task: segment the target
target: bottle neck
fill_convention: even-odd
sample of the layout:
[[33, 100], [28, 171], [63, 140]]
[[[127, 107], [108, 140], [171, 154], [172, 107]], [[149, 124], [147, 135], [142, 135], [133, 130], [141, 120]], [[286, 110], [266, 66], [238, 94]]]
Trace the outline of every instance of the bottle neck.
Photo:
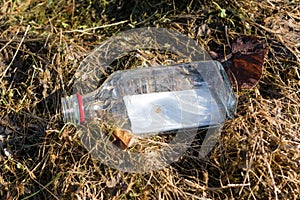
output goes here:
[[62, 105], [62, 110], [64, 122], [69, 122], [73, 123], [77, 125], [84, 122], [85, 120], [83, 106], [82, 96], [79, 93], [72, 95], [64, 98], [63, 97], [61, 101]]

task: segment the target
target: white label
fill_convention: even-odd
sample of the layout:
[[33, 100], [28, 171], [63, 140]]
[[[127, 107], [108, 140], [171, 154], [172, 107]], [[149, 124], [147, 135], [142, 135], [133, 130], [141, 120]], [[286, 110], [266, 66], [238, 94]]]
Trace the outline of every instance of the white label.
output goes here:
[[[225, 120], [225, 117], [222, 117], [216, 103], [210, 94], [209, 90], [206, 88], [201, 88], [203, 89], [166, 92], [154, 93], [126, 96], [123, 97], [131, 124], [132, 132], [138, 134], [151, 133], [186, 128], [191, 128], [208, 125]], [[212, 115], [213, 117], [213, 123], [212, 120]]]

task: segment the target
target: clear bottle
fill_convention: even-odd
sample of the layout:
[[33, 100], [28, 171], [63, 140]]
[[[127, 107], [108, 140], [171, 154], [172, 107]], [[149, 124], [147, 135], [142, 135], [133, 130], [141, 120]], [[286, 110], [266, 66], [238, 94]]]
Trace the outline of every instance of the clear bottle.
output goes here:
[[202, 127], [210, 127], [217, 126], [225, 121], [227, 117], [232, 118], [235, 111], [236, 105], [236, 99], [234, 93], [222, 66], [218, 61], [202, 61], [168, 66], [164, 66], [118, 71], [109, 76], [103, 84], [97, 89], [90, 93], [82, 95], [78, 93], [62, 99], [62, 108], [65, 122], [71, 122], [78, 125], [87, 123], [94, 120], [102, 121], [120, 129], [128, 130], [133, 134], [144, 137], [173, 130], [181, 130]]
[[[125, 31], [111, 37], [104, 41], [82, 61], [74, 76], [73, 95], [62, 99], [62, 110], [65, 122], [71, 122], [77, 125], [77, 134], [82, 144], [93, 157], [109, 167], [123, 171], [143, 173], [160, 169], [177, 160], [190, 149], [194, 149], [197, 153], [199, 158], [205, 157], [212, 149], [218, 141], [226, 117], [232, 118], [236, 107], [236, 98], [222, 66], [219, 62], [213, 61], [207, 53], [199, 44], [191, 38], [175, 31], [162, 28], [146, 27]], [[151, 66], [146, 68], [118, 71], [108, 76], [111, 71], [116, 69], [112, 63], [126, 55], [133, 52], [153, 51], [158, 51], [164, 55], [172, 55], [167, 66], [155, 66], [160, 62], [153, 62], [147, 58], [141, 66]], [[169, 63], [178, 63], [183, 61], [188, 63], [169, 66]], [[168, 56], [163, 56], [163, 61], [169, 60]], [[103, 80], [106, 81], [99, 87]], [[143, 55], [139, 52], [137, 56]]]

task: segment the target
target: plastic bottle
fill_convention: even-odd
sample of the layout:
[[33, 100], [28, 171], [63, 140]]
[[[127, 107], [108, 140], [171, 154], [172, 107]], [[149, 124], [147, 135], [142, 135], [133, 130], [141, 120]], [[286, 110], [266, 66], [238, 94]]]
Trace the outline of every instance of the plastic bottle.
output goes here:
[[232, 117], [235, 107], [236, 99], [221, 64], [216, 61], [203, 61], [169, 66], [164, 66], [118, 71], [109, 76], [105, 82], [95, 91], [82, 96], [78, 93], [62, 99], [63, 113], [65, 122], [72, 122], [76, 124], [82, 124], [94, 120], [99, 120], [121, 129], [128, 130], [134, 134], [141, 136], [148, 136], [172, 130], [187, 129], [201, 127], [218, 125], [224, 122], [227, 116]]
[[[77, 134], [82, 144], [93, 157], [109, 167], [123, 171], [143, 173], [160, 169], [177, 160], [190, 149], [197, 152], [197, 158], [204, 158], [212, 149], [218, 141], [226, 117], [232, 118], [236, 107], [236, 98], [222, 66], [219, 62], [213, 61], [204, 49], [195, 41], [191, 38], [175, 31], [162, 28], [147, 27], [125, 31], [115, 35], [104, 41], [82, 61], [74, 76], [73, 95], [62, 99], [62, 110], [65, 122], [70, 122], [77, 125]], [[141, 64], [138, 69], [117, 71], [112, 64], [116, 59], [135, 51], [143, 52], [153, 50], [158, 50], [166, 56], [168, 52], [176, 57], [170, 59], [172, 63], [187, 62], [183, 64], [159, 66], [154, 62]], [[116, 71], [113, 75], [110, 71]], [[105, 79], [105, 82], [99, 86]]]

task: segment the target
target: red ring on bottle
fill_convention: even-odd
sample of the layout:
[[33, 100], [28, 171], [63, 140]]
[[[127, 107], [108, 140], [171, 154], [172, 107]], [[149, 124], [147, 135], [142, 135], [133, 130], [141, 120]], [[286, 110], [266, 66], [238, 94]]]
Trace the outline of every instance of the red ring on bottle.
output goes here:
[[85, 119], [84, 113], [83, 102], [82, 97], [78, 92], [77, 95], [79, 109], [80, 117], [80, 123], [84, 123]]

